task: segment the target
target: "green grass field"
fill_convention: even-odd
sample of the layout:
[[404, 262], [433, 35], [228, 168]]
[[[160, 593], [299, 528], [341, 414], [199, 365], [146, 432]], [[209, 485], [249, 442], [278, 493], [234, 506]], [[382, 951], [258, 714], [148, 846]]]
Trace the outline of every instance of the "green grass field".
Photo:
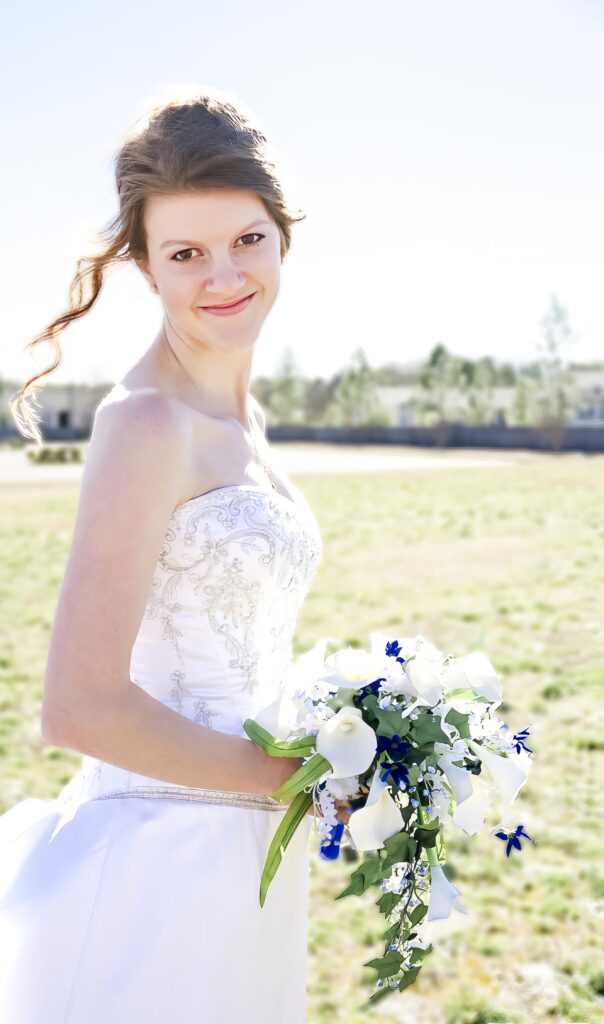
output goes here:
[[[538, 841], [505, 858], [505, 845], [487, 833], [469, 839], [451, 826], [447, 834], [448, 868], [474, 921], [470, 927], [443, 940], [427, 960], [415, 986], [377, 1006], [368, 1018], [410, 1024], [483, 1024], [505, 1021], [521, 1024], [604, 1021], [604, 678], [604, 456], [544, 455], [510, 467], [424, 470], [395, 473], [291, 477], [311, 502], [323, 531], [324, 555], [297, 623], [295, 654], [311, 646], [318, 636], [331, 635], [342, 645], [369, 646], [369, 632], [379, 628], [393, 637], [421, 633], [447, 653], [484, 650], [503, 679], [505, 701], [498, 713], [517, 731], [530, 724], [535, 759], [529, 779], [516, 802], [517, 818]], [[49, 632], [67, 556], [77, 501], [77, 484], [4, 485], [0, 491], [1, 576], [0, 811], [28, 796], [54, 796], [78, 768], [81, 755], [43, 744], [38, 726]], [[342, 858], [335, 865], [319, 861], [313, 834], [311, 865], [312, 902], [309, 935], [309, 1022], [357, 1024], [368, 1015], [359, 1008], [372, 989], [374, 971], [361, 964], [379, 953], [383, 919], [372, 906], [378, 891], [334, 902], [351, 868]]]

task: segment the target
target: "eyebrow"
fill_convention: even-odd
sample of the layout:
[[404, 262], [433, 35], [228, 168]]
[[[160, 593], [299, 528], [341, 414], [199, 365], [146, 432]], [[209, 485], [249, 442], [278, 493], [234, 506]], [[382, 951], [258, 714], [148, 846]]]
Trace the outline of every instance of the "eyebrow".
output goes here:
[[[180, 240], [168, 240], [163, 242], [160, 246], [160, 250], [161, 250], [171, 245], [188, 245], [194, 246], [199, 243], [189, 240]], [[270, 225], [271, 222], [265, 219], [258, 219], [249, 224], [245, 227], [242, 230], [239, 234], [242, 235], [251, 228], [260, 224], [266, 224]]]

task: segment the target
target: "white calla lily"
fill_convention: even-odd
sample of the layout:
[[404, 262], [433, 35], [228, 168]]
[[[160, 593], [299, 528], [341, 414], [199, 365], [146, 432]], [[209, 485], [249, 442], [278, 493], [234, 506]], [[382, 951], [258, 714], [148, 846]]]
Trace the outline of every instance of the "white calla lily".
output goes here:
[[458, 897], [461, 896], [461, 891], [448, 880], [441, 865], [430, 867], [430, 892], [428, 912], [425, 919], [428, 923], [433, 920], [448, 918], [453, 908], [463, 913], [467, 914], [466, 910], [456, 902]]
[[457, 805], [452, 816], [453, 822], [469, 836], [476, 834], [483, 826], [492, 801], [492, 791], [477, 777], [473, 777], [473, 790], [471, 795]]
[[360, 851], [370, 851], [382, 848], [386, 839], [402, 830], [404, 824], [400, 808], [390, 794], [386, 781], [381, 781], [379, 767], [374, 774], [365, 805], [351, 814], [348, 823], [348, 828], [356, 849]]
[[445, 668], [444, 673], [446, 679], [447, 687], [452, 689], [461, 688], [471, 688], [475, 693], [485, 697], [490, 701], [501, 703], [502, 693], [502, 685], [500, 679], [488, 658], [483, 652], [475, 651], [456, 659]]
[[472, 786], [471, 775], [467, 769], [454, 765], [451, 761], [460, 759], [458, 754], [454, 752], [448, 752], [442, 754], [437, 763], [445, 775], [448, 782], [453, 792], [455, 800], [459, 804], [468, 799], [472, 794]]
[[431, 943], [436, 944], [446, 937], [468, 927], [472, 919], [470, 914], [462, 912], [450, 914], [447, 918], [437, 918], [428, 921], [425, 916], [416, 929], [418, 933], [412, 944], [424, 949]]
[[364, 722], [359, 708], [345, 706], [328, 719], [319, 729], [316, 739], [316, 750], [331, 763], [334, 778], [343, 778], [361, 774], [369, 768], [377, 749], [377, 738], [372, 728]]
[[502, 799], [505, 813], [509, 813], [511, 804], [526, 781], [528, 776], [528, 762], [520, 757], [498, 754], [483, 747], [472, 740], [468, 740], [468, 745], [476, 754], [487, 769]]
[[444, 682], [441, 670], [441, 662], [428, 653], [421, 650], [405, 664], [405, 673], [420, 701], [430, 706], [437, 704], [442, 699]]
[[323, 679], [331, 686], [339, 688], [356, 690], [380, 676], [380, 661], [364, 649], [348, 647], [335, 652], [326, 659], [324, 664], [328, 670], [327, 674], [323, 671]]

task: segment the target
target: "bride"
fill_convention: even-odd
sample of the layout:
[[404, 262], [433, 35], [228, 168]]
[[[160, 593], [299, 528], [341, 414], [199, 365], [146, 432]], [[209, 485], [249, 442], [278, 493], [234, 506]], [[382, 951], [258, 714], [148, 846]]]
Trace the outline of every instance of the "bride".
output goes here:
[[[102, 251], [79, 261], [69, 310], [31, 343], [49, 339], [60, 357], [59, 332], [95, 304], [110, 264], [133, 260], [162, 304], [162, 325], [151, 345], [99, 405], [94, 419], [72, 542], [52, 630], [45, 680], [41, 728], [45, 741], [82, 752], [82, 767], [53, 802], [29, 797], [0, 817], [0, 1019], [11, 1024], [301, 1024], [305, 1019], [308, 828], [298, 829], [261, 910], [257, 893], [266, 851], [287, 806], [269, 796], [301, 765], [301, 759], [270, 758], [245, 736], [242, 723], [274, 700], [286, 680], [297, 613], [321, 558], [321, 537], [313, 511], [276, 461], [265, 439], [262, 408], [248, 390], [257, 335], [278, 294], [281, 265], [290, 247], [294, 214], [288, 209], [264, 136], [235, 103], [206, 93], [156, 106], [124, 141], [114, 160], [120, 212], [105, 230]], [[36, 376], [21, 391], [12, 411], [23, 435], [41, 441], [38, 423], [26, 400]]]

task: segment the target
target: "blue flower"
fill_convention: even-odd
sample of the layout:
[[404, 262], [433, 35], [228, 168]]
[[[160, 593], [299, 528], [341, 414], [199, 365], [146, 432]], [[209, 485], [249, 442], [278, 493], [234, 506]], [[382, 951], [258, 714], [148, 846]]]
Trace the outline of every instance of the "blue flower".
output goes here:
[[403, 761], [405, 754], [413, 746], [397, 734], [391, 737], [377, 735], [377, 755], [386, 754], [390, 763], [380, 762], [382, 773], [380, 777], [382, 781], [387, 781], [389, 776], [397, 787], [404, 788], [409, 782], [408, 770]]
[[404, 766], [400, 766], [393, 764], [384, 764], [382, 761], [381, 766], [383, 771], [380, 777], [381, 781], [387, 781], [389, 776], [394, 784], [400, 789], [404, 789], [408, 782], [408, 773]]
[[530, 748], [524, 743], [523, 737], [527, 737], [529, 734], [528, 728], [526, 728], [521, 731], [514, 734], [512, 741], [516, 748], [517, 753], [520, 754], [522, 748], [531, 753], [534, 751]]
[[354, 692], [353, 699], [355, 704], [361, 703], [370, 693], [377, 697], [379, 694], [380, 683], [386, 681], [386, 677], [381, 677], [360, 687]]
[[412, 746], [412, 744], [404, 740], [397, 734], [391, 737], [380, 735], [377, 736], [377, 753], [386, 753], [391, 760], [397, 762], [403, 758]]
[[514, 831], [509, 833], [503, 830], [495, 833], [496, 837], [507, 842], [506, 856], [509, 857], [513, 848], [522, 849], [520, 841], [520, 837], [524, 837], [530, 840], [532, 842], [536, 842], [524, 830], [522, 824], [519, 824]]
[[397, 661], [401, 664], [405, 662], [405, 658], [400, 656], [401, 647], [398, 641], [394, 640], [386, 643], [385, 652], [386, 656], [395, 657]]

